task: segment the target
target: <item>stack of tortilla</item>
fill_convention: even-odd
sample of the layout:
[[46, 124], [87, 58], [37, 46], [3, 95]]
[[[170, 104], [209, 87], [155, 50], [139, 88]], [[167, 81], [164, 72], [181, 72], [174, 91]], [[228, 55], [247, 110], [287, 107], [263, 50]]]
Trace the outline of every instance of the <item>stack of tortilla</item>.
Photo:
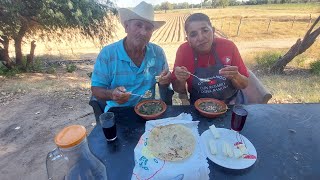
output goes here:
[[145, 132], [139, 140], [134, 150], [134, 160], [135, 164], [132, 175], [132, 180], [147, 179], [171, 179], [183, 176], [183, 179], [194, 179], [209, 180], [209, 165], [204, 152], [201, 147], [200, 142], [200, 136], [198, 130], [198, 125], [199, 121], [192, 121], [192, 114], [182, 113], [179, 116], [166, 118], [157, 120], [147, 121], [145, 127]]
[[160, 159], [170, 161], [177, 161], [185, 159], [192, 155], [194, 151], [195, 147], [195, 138], [193, 135], [191, 130], [186, 127], [182, 125], [176, 124], [169, 124], [171, 125], [162, 126], [153, 128], [149, 136], [148, 143], [148, 148], [154, 156]]

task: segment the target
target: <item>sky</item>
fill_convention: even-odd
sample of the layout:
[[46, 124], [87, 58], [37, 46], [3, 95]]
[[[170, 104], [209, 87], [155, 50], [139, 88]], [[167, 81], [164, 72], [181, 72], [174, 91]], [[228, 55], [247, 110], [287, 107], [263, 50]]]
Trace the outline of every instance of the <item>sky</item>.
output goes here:
[[[188, 2], [190, 4], [197, 4], [201, 2], [201, 0], [144, 0], [144, 1], [153, 5], [162, 4], [160, 3], [165, 2], [167, 1], [171, 3], [177, 3]], [[142, 0], [111, 0], [116, 3], [118, 7], [133, 7], [139, 4]]]

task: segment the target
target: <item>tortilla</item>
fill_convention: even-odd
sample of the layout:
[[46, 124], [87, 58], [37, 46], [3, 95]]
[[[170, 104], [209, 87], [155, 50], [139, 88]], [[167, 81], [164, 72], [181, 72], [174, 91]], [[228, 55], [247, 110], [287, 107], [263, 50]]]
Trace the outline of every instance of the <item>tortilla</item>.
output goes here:
[[151, 153], [156, 157], [163, 160], [172, 161], [177, 161], [185, 159], [192, 155], [194, 151], [195, 147], [195, 138], [190, 129], [182, 125], [172, 124], [170, 125], [162, 126], [154, 128], [151, 132], [149, 136], [148, 143], [148, 148]]

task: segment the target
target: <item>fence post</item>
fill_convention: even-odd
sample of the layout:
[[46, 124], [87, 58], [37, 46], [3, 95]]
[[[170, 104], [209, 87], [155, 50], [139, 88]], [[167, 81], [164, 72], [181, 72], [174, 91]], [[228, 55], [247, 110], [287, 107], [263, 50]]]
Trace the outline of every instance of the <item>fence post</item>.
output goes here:
[[221, 26], [220, 30], [221, 29], [222, 31], [223, 25], [224, 20], [223, 22], [224, 19], [222, 19]]
[[268, 33], [269, 31], [272, 20], [271, 18], [269, 21], [269, 22], [267, 30]]
[[239, 36], [240, 32], [240, 28], [242, 21], [242, 16], [240, 19], [240, 23], [239, 23], [237, 32], [237, 36]]
[[310, 15], [309, 22], [307, 27], [309, 27], [312, 21], [312, 17], [310, 13]]
[[295, 20], [296, 16], [294, 16], [294, 17], [291, 28], [293, 28], [293, 27]]

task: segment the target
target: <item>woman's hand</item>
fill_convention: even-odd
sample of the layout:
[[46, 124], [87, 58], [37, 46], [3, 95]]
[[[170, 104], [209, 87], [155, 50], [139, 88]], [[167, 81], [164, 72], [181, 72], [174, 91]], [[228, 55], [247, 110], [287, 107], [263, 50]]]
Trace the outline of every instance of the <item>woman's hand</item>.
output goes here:
[[238, 70], [238, 67], [236, 66], [227, 66], [219, 70], [219, 74], [226, 77], [226, 78], [231, 80], [237, 78], [240, 74]]
[[248, 85], [248, 78], [245, 76], [239, 73], [238, 68], [237, 66], [227, 66], [219, 70], [219, 74], [226, 77], [228, 79], [230, 79], [234, 87], [236, 87], [238, 89], [243, 89], [247, 87]]
[[127, 102], [128, 101], [130, 97], [130, 93], [126, 92], [126, 89], [122, 86], [115, 88], [112, 93], [112, 100], [116, 101], [118, 104], [122, 104]]
[[187, 68], [183, 66], [179, 67], [178, 65], [175, 69], [175, 75], [177, 79], [178, 80], [182, 82], [186, 81], [190, 76], [188, 73], [189, 72]]

